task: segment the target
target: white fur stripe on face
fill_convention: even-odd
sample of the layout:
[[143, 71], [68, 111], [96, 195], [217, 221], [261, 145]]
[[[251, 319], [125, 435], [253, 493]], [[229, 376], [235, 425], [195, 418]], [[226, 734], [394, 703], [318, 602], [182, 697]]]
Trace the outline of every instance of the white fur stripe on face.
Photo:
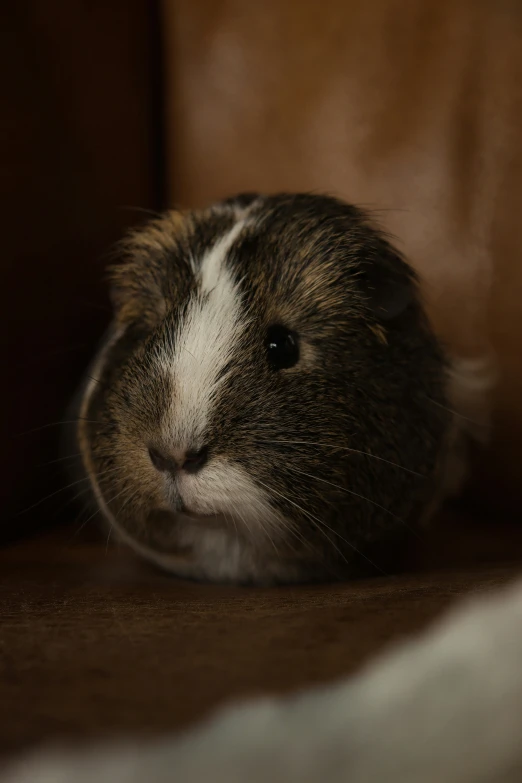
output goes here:
[[242, 318], [240, 294], [226, 265], [227, 254], [244, 226], [244, 221], [240, 221], [203, 256], [197, 275], [198, 287], [188, 304], [184, 315], [174, 336], [172, 348], [161, 356], [161, 369], [173, 378], [174, 391], [171, 409], [167, 413], [164, 430], [174, 449], [197, 449], [202, 447], [212, 403], [223, 380], [222, 371], [234, 355], [234, 348], [246, 324]]

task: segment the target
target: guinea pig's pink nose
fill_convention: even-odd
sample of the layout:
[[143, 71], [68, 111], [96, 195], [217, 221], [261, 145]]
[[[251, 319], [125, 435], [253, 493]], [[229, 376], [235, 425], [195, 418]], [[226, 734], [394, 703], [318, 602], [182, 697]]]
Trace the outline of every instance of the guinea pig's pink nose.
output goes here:
[[208, 447], [204, 446], [198, 450], [188, 450], [180, 452], [179, 456], [174, 456], [163, 453], [153, 447], [149, 447], [149, 456], [153, 465], [161, 472], [168, 472], [175, 473], [182, 470], [188, 473], [196, 473], [204, 466], [208, 459]]

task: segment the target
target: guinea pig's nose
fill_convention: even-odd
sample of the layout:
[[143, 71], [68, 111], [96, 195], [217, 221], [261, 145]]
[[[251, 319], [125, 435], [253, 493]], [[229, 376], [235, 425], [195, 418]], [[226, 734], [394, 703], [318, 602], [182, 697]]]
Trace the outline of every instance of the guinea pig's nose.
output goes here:
[[174, 473], [182, 470], [188, 473], [196, 473], [204, 466], [208, 459], [208, 447], [204, 446], [198, 450], [189, 450], [182, 452], [175, 456], [165, 454], [152, 447], [149, 447], [149, 456], [153, 465], [161, 472], [169, 472]]
[[190, 450], [186, 451], [184, 460], [182, 464], [182, 469], [189, 473], [196, 473], [204, 466], [208, 459], [208, 446], [204, 446], [197, 451], [192, 451]]

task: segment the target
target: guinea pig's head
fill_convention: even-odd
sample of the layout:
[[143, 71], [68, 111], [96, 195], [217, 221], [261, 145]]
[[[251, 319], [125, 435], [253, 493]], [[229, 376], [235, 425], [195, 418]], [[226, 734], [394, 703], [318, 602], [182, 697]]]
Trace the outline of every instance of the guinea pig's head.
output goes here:
[[431, 501], [450, 419], [445, 404], [446, 369], [443, 356], [424, 316], [412, 270], [360, 210], [326, 196], [285, 194], [274, 196], [240, 196], [199, 212], [170, 212], [131, 235], [120, 248], [121, 260], [112, 272], [113, 325], [89, 372], [82, 398], [77, 433], [83, 461], [98, 506], [117, 534], [137, 551], [179, 575], [213, 580], [266, 582], [349, 576], [358, 573], [373, 545], [387, 541], [415, 525]]

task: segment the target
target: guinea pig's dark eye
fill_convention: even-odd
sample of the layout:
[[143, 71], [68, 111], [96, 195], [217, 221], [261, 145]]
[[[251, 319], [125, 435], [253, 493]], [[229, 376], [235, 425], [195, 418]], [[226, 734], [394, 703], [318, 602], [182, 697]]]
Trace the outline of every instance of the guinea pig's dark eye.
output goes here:
[[272, 369], [277, 370], [286, 369], [295, 365], [299, 359], [299, 348], [297, 336], [294, 332], [281, 325], [274, 325], [268, 328], [265, 343], [268, 361]]

